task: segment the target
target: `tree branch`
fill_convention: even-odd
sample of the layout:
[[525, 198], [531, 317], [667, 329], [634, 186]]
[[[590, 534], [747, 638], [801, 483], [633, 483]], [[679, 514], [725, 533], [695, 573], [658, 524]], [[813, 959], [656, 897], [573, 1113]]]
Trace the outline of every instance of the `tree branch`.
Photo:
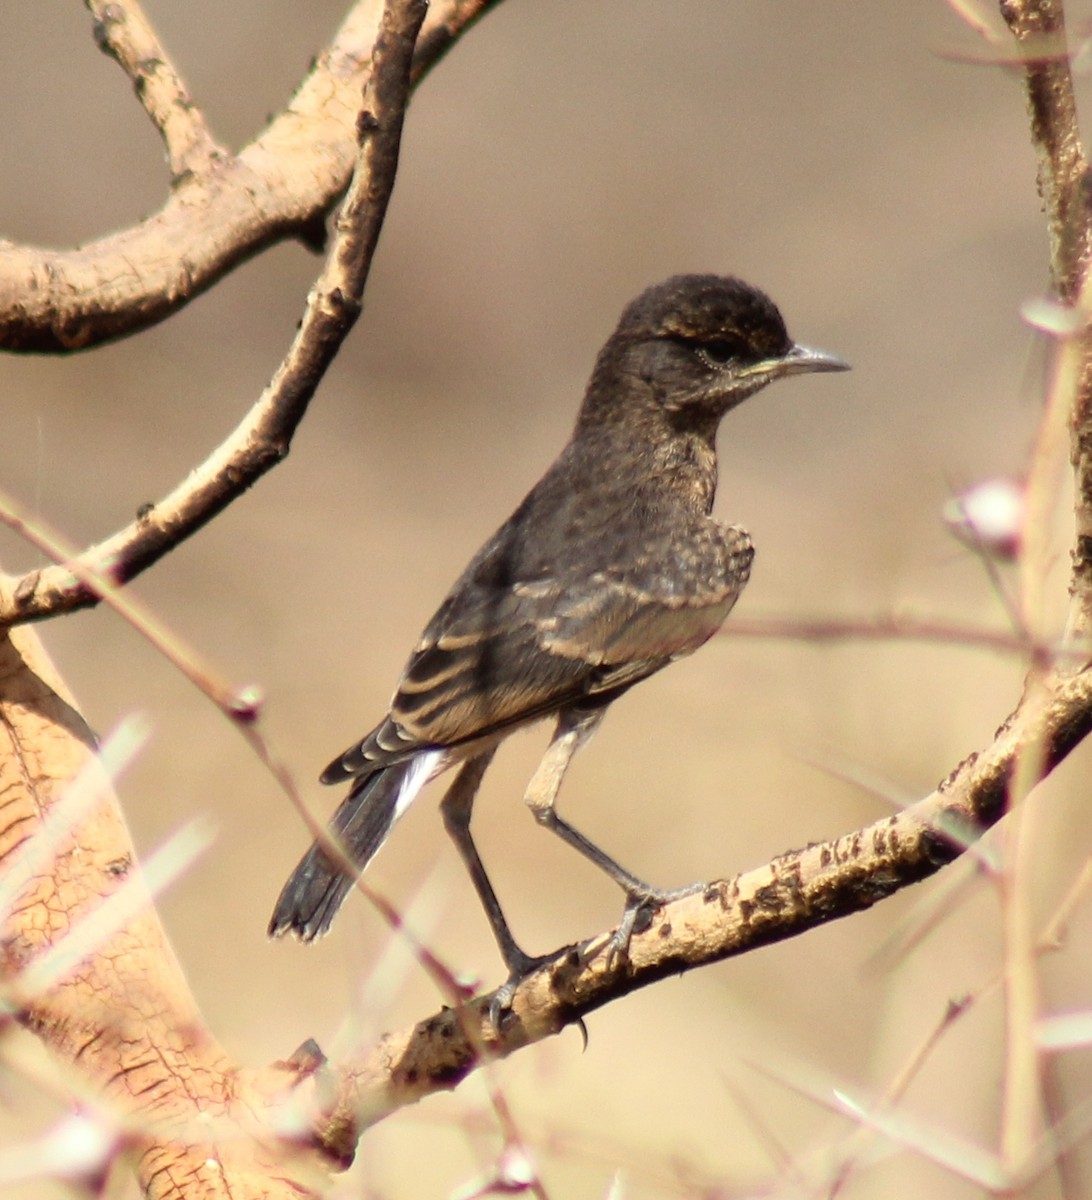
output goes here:
[[1023, 54], [1024, 76], [1033, 145], [1039, 160], [1037, 179], [1039, 192], [1046, 209], [1052, 274], [1059, 297], [1071, 304], [1076, 299], [1086, 272], [1092, 243], [1088, 224], [1087, 165], [1079, 133], [1062, 0], [1001, 0], [1000, 10]]
[[[962, 762], [932, 795], [911, 808], [837, 839], [809, 847], [666, 906], [634, 937], [626, 960], [607, 962], [608, 933], [564, 951], [521, 983], [499, 1030], [487, 1021], [490, 996], [443, 1010], [339, 1069], [326, 1068], [309, 1048], [269, 1075], [249, 1077], [227, 1058], [204, 1028], [153, 912], [147, 911], [49, 993], [22, 996], [19, 1017], [90, 1078], [127, 1119], [149, 1196], [187, 1195], [298, 1196], [303, 1189], [284, 1159], [312, 1134], [310, 1120], [286, 1135], [286, 1112], [311, 1099], [319, 1151], [334, 1166], [348, 1161], [361, 1130], [403, 1105], [457, 1084], [481, 1063], [546, 1037], [609, 1002], [657, 980], [766, 945], [858, 911], [939, 869], [1004, 814], [1018, 769], [1022, 787], [1049, 773], [1092, 729], [1092, 671], [1068, 648], [1044, 667], [990, 746]], [[396, 168], [400, 128], [411, 76], [419, 77], [422, 49], [412, 58], [422, 0], [391, 0], [361, 118], [358, 161], [325, 269], [313, 291], [299, 335], [272, 383], [242, 425], [188, 482], [128, 529], [82, 556], [93, 568], [121, 584], [211, 518], [284, 455], [321, 375], [355, 319]], [[29, 631], [0, 637], [0, 767], [6, 802], [0, 824], [0, 854], [12, 854], [48, 812], [64, 783], [89, 757], [92, 738], [38, 653]], [[92, 913], [133, 869], [132, 852], [115, 800], [103, 790], [104, 800], [72, 834], [48, 877], [35, 879], [4, 921], [0, 961], [13, 996], [43, 954]], [[1069, 303], [1083, 303], [1089, 242], [1083, 194], [1085, 172], [1064, 52], [1024, 55], [1058, 293]], [[1071, 409], [1079, 493], [1072, 629], [1087, 621], [1092, 593], [1092, 438], [1087, 335], [1062, 343], [1058, 377], [1073, 380]], [[66, 569], [49, 568], [21, 580], [14, 596], [0, 596], [0, 620], [9, 625], [94, 603], [95, 589]], [[203, 172], [200, 131], [171, 123], [185, 86], [171, 70], [145, 100], [176, 160]], [[1018, 40], [1065, 37], [1060, 2], [1004, 0], [1003, 10]], [[437, 56], [487, 4], [448, 4], [421, 43]], [[126, 332], [77, 307], [67, 311], [88, 323], [57, 328], [89, 339]], [[112, 49], [138, 79], [136, 25], [115, 32]], [[214, 1120], [214, 1134], [195, 1136], [195, 1116]], [[204, 188], [222, 167], [210, 151]], [[838, 636], [842, 630], [823, 626], [813, 636]], [[362, 4], [348, 18], [364, 21]]]
[[95, 39], [100, 48], [116, 60], [132, 81], [135, 92], [165, 142], [172, 179], [179, 180], [183, 175], [208, 173], [217, 159], [225, 157], [227, 151], [214, 140], [201, 111], [194, 102], [179, 73], [167, 54], [137, 0], [87, 0], [93, 16]]
[[314, 1193], [301, 1179], [322, 1177], [318, 1158], [277, 1143], [264, 1119], [292, 1076], [289, 1071], [241, 1072], [206, 1028], [148, 895], [136, 916], [109, 930], [92, 953], [79, 954], [47, 988], [30, 984], [45, 958], [100, 917], [105, 905], [124, 888], [144, 889], [131, 841], [113, 788], [96, 762], [93, 738], [31, 631], [20, 630], [0, 637], [0, 851], [8, 888], [23, 852], [42, 836], [76, 775], [92, 773], [92, 804], [62, 830], [45, 863], [18, 883], [0, 919], [0, 963], [6, 1010], [43, 1040], [58, 1059], [73, 1068], [95, 1098], [88, 1114], [117, 1130], [113, 1154], [135, 1150], [142, 1187], [152, 1200], [177, 1200], [184, 1183], [187, 1200], [297, 1200]]
[[[142, 55], [159, 56], [158, 42], [134, 5], [93, 4], [97, 36], [139, 85], [143, 102], [167, 140], [173, 176], [170, 195], [161, 210], [140, 224], [73, 250], [55, 251], [0, 240], [0, 347], [14, 351], [55, 353], [83, 349], [139, 331], [171, 315], [242, 262], [275, 242], [296, 238], [315, 248], [324, 242], [323, 218], [345, 187], [354, 161], [354, 125], [382, 10], [381, 0], [359, 0], [284, 111], [238, 155], [224, 155], [200, 134], [201, 118], [190, 107], [183, 83], [164, 55], [155, 68]], [[434, 0], [414, 63], [413, 82], [418, 82], [461, 35], [499, 0]], [[125, 16], [120, 23], [109, 20], [114, 9]]]
[[596, 1009], [659, 980], [759, 948], [866, 909], [895, 892], [928, 877], [959, 855], [966, 844], [1005, 814], [1009, 781], [1028, 746], [1042, 747], [1044, 776], [1065, 758], [1092, 729], [1092, 672], [1056, 675], [1045, 691], [1027, 696], [990, 745], [962, 762], [930, 796], [900, 813], [843, 836], [783, 856], [735, 878], [710, 883], [703, 894], [683, 898], [661, 908], [649, 928], [633, 937], [628, 961], [608, 965], [605, 950], [612, 931], [566, 949], [521, 983], [499, 1031], [488, 1022], [490, 994], [462, 1009], [444, 1009], [407, 1030], [389, 1036], [338, 1072], [338, 1098], [318, 1124], [320, 1141], [332, 1158], [343, 1160], [360, 1133], [395, 1110], [439, 1091], [452, 1089], [488, 1058], [500, 1058], [576, 1023]]
[[1037, 185], [1045, 207], [1050, 245], [1050, 269], [1055, 292], [1065, 305], [1075, 307], [1083, 318], [1075, 330], [1062, 336], [1055, 364], [1054, 389], [1068, 405], [1071, 435], [1071, 455], [1074, 467], [1076, 536], [1072, 555], [1070, 633], [1085, 636], [1092, 630], [1092, 335], [1088, 269], [1092, 247], [1092, 182], [1080, 136], [1062, 0], [1001, 0], [1001, 12], [1025, 57], [1024, 76], [1033, 145], [1038, 157]]
[[[0, 602], [0, 628], [97, 604], [101, 595], [90, 580], [97, 575], [117, 585], [126, 583], [207, 523], [287, 455], [294, 434], [324, 374], [361, 311], [363, 292], [395, 178], [417, 25], [405, 20], [400, 24], [386, 21], [376, 45], [358, 123], [359, 151], [353, 178], [340, 210], [325, 267], [309, 296], [303, 318], [288, 352], [267, 388], [235, 431], [165, 499], [140, 513], [130, 525], [81, 555], [75, 570], [61, 564], [27, 573]], [[22, 517], [8, 510], [0, 518], [17, 529], [23, 525]], [[406, 12], [418, 14], [418, 3], [402, 4]]]

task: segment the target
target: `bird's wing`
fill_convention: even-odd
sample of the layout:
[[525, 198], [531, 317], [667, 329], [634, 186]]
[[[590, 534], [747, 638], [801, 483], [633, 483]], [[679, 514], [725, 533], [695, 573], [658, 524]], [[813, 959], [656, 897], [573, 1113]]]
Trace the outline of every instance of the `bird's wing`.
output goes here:
[[423, 743], [449, 745], [480, 738], [549, 713], [585, 694], [589, 677], [602, 660], [557, 653], [547, 642], [558, 613], [574, 604], [573, 591], [549, 579], [535, 586], [515, 584], [498, 593], [488, 588], [466, 594], [426, 631], [404, 672], [391, 707], [390, 718]]
[[384, 721], [330, 764], [321, 777], [326, 784], [360, 776], [406, 758], [426, 747], [450, 746], [474, 740], [549, 711], [558, 704], [554, 698], [581, 694], [581, 678], [587, 667], [544, 651], [536, 634], [542, 604], [525, 602], [510, 586], [496, 587], [465, 576], [449, 595], [425, 631], [407, 663]]
[[657, 541], [627, 569], [544, 571], [529, 579], [507, 569], [509, 544], [500, 537], [486, 547], [451, 591], [416, 646], [399, 683], [386, 720], [326, 768], [324, 783], [357, 777], [406, 758], [426, 747], [451, 747], [493, 736], [585, 700], [602, 702], [677, 658], [694, 651], [721, 626], [748, 577], [752, 553], [750, 540], [742, 530], [703, 521], [672, 542]]
[[720, 626], [735, 596], [715, 602], [666, 603], [624, 582], [601, 579], [577, 589], [562, 589], [553, 581], [516, 586], [501, 597], [479, 596], [477, 604], [463, 604], [437, 628], [430, 627], [409, 661], [384, 722], [330, 765], [322, 779], [334, 783], [401, 760], [425, 746], [451, 746], [486, 738], [584, 700], [617, 693], [700, 645]]

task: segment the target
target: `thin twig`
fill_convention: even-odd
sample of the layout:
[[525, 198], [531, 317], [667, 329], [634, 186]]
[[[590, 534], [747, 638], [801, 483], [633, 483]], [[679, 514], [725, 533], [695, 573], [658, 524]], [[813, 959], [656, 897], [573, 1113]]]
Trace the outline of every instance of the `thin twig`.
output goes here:
[[1026, 800], [1025, 782], [1031, 784], [1038, 766], [1039, 747], [1034, 741], [1022, 748], [1012, 785], [1011, 807], [1015, 809], [1002, 830], [1002, 866], [996, 877], [1000, 897], [1003, 966], [1002, 979], [1004, 1002], [1004, 1081], [1001, 1096], [1000, 1160], [1009, 1176], [1017, 1178], [1026, 1170], [1042, 1140], [1046, 1124], [1040, 1056], [1035, 1034], [1039, 1013], [1039, 984], [1031, 925], [1029, 844], [1035, 841], [1027, 827], [1031, 812]]
[[262, 702], [260, 694], [254, 686], [234, 687], [190, 645], [180, 638], [130, 591], [124, 590], [93, 563], [84, 563], [77, 556], [79, 551], [40, 519], [33, 518], [16, 500], [0, 490], [0, 522], [12, 529], [63, 569], [71, 572], [80, 585], [96, 595], [144, 637], [173, 666], [229, 717], [250, 721], [257, 718]]
[[[985, 1000], [999, 991], [1004, 983], [1004, 970], [972, 991], [950, 1001], [941, 1017], [894, 1075], [879, 1099], [877, 1107], [888, 1111], [898, 1103], [949, 1030]], [[1085, 899], [1092, 881], [1092, 858], [1088, 858], [1066, 893], [1046, 921], [1033, 947], [1033, 953], [1037, 959], [1062, 950], [1065, 929], [1077, 906]], [[867, 1128], [858, 1126], [844, 1139], [838, 1154], [830, 1195], [834, 1196], [846, 1183], [856, 1168], [863, 1143], [871, 1134]]]
[[[929, 1031], [890, 1080], [878, 1100], [877, 1107], [889, 1111], [896, 1106], [933, 1053], [947, 1032], [967, 1011], [972, 1001], [968, 996], [949, 1002], [941, 1018]], [[829, 1186], [829, 1197], [833, 1198], [843, 1190], [858, 1166], [858, 1160], [867, 1142], [874, 1137], [874, 1132], [866, 1126], [857, 1125], [844, 1139], [838, 1151], [836, 1163]]]
[[882, 640], [932, 642], [966, 648], [999, 651], [1027, 656], [1035, 660], [1049, 663], [1060, 660], [1087, 660], [1092, 648], [1060, 642], [1036, 642], [1018, 633], [987, 629], [977, 625], [889, 613], [856, 617], [773, 617], [751, 618], [734, 616], [720, 631], [720, 637], [788, 639], [815, 643], [862, 640]]
[[187, 174], [206, 173], [215, 161], [225, 156], [227, 151], [212, 136], [201, 110], [194, 102], [179, 72], [171, 60], [137, 0], [86, 0], [94, 19], [94, 35], [100, 48], [116, 60], [131, 80], [136, 94], [164, 141], [172, 178], [176, 180]]

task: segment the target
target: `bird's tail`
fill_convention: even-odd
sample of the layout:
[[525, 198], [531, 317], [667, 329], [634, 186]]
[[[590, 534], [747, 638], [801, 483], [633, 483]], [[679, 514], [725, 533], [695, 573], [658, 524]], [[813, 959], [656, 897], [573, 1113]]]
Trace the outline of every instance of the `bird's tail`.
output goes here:
[[[357, 780], [335, 814], [329, 829], [361, 872], [386, 839], [395, 822], [408, 805], [423, 781], [413, 778], [420, 773], [416, 761], [410, 758]], [[269, 924], [268, 934], [275, 937], [290, 932], [306, 942], [325, 934], [355, 881], [315, 842], [303, 857], [282, 889]]]

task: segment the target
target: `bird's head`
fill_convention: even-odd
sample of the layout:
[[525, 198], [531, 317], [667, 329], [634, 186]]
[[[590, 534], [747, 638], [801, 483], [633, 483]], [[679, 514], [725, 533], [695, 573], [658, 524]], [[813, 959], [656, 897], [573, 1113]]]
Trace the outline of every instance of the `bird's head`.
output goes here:
[[794, 343], [776, 306], [764, 293], [736, 278], [707, 275], [678, 275], [648, 289], [626, 307], [617, 328], [601, 352], [581, 414], [581, 421], [611, 421], [636, 405], [661, 411], [675, 428], [713, 430], [725, 413], [775, 379], [801, 373], [847, 370], [849, 365], [837, 356]]

